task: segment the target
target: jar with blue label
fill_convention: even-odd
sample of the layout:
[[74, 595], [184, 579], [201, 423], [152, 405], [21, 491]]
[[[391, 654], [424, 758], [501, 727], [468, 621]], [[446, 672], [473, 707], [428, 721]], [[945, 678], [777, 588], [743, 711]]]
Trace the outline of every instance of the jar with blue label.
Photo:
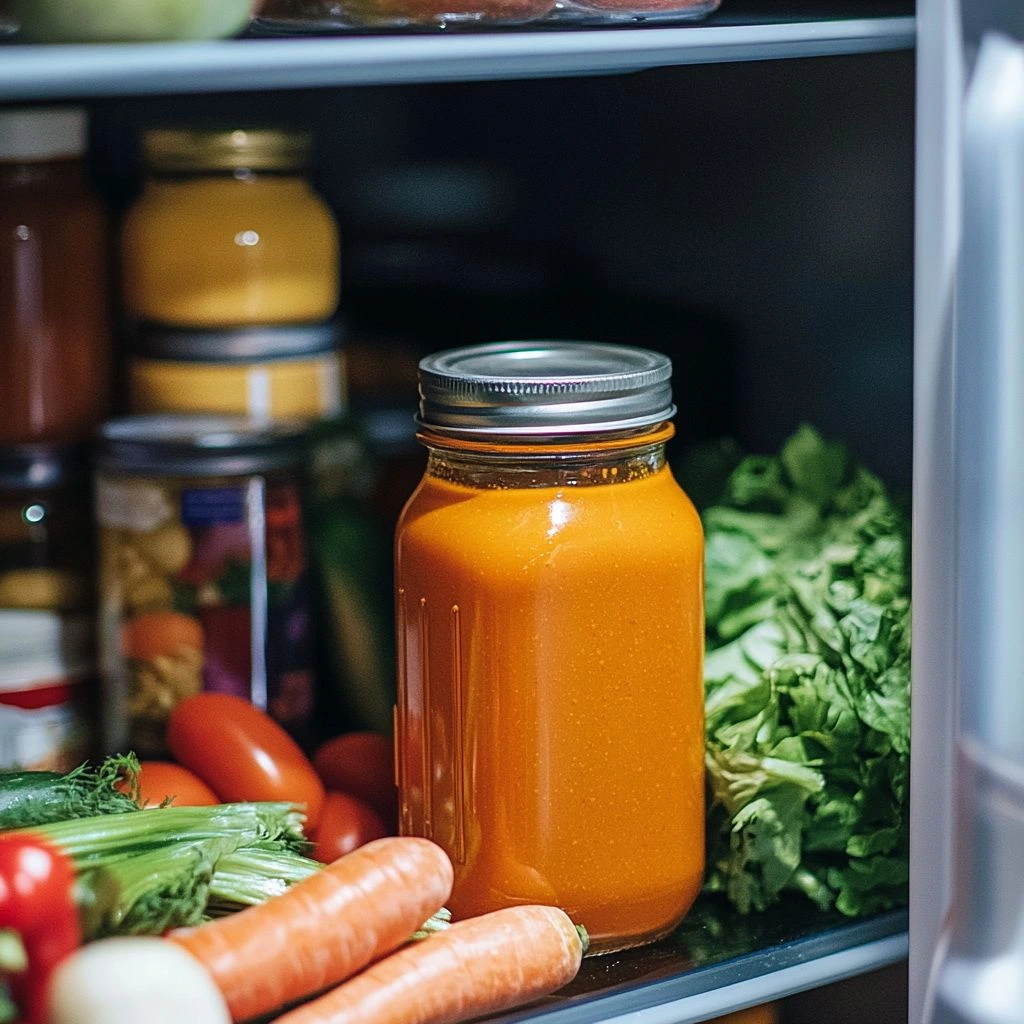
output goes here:
[[299, 470], [304, 448], [302, 424], [267, 424], [233, 417], [152, 415], [117, 419], [103, 427], [96, 463], [96, 508], [100, 542], [100, 663], [104, 692], [104, 742], [109, 750], [133, 750], [145, 757], [166, 756], [165, 729], [170, 713], [182, 699], [203, 691], [240, 695], [265, 710], [301, 742], [309, 741], [314, 686], [309, 581]]

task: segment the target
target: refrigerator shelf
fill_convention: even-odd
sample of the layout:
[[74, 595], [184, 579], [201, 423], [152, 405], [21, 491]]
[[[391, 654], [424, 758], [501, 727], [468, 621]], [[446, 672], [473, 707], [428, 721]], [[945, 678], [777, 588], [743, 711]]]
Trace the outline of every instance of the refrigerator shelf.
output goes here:
[[356, 35], [294, 38], [248, 38], [223, 42], [45, 46], [0, 44], [0, 102], [88, 97], [283, 89], [331, 86], [464, 81], [632, 72], [662, 66], [907, 50], [915, 45], [915, 23], [910, 3], [862, 0], [837, 5], [809, 0], [803, 4], [768, 0], [747, 6], [727, 0], [724, 9], [705, 21], [687, 26], [584, 29], [528, 29], [491, 32]]
[[654, 946], [586, 960], [579, 976], [567, 989], [527, 1009], [491, 1019], [490, 1024], [599, 1024], [690, 1024], [881, 968], [907, 958], [907, 911], [901, 910], [854, 922], [837, 914], [823, 915], [805, 902], [786, 903], [766, 914], [742, 917], [715, 900], [702, 899], [675, 935]]

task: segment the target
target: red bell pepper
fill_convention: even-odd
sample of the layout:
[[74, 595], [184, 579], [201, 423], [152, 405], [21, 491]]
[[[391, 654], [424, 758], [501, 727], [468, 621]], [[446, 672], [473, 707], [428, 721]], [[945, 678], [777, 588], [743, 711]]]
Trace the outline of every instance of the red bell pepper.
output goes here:
[[25, 1024], [45, 1024], [47, 988], [52, 972], [61, 961], [80, 946], [81, 930], [74, 895], [75, 873], [71, 858], [43, 839], [21, 834], [0, 835], [0, 929], [10, 938], [19, 939], [25, 955], [3, 956], [4, 946], [0, 945], [0, 973], [5, 978]]

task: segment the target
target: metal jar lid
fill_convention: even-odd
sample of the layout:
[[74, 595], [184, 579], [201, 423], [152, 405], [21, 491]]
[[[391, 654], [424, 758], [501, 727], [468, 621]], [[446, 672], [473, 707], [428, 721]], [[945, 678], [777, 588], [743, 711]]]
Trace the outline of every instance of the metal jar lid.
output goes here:
[[134, 348], [136, 355], [152, 359], [210, 363], [239, 363], [308, 358], [337, 351], [341, 345], [342, 329], [337, 321], [319, 324], [276, 327], [260, 326], [220, 330], [179, 329], [151, 323], [140, 324]]
[[652, 426], [670, 419], [676, 412], [671, 393], [671, 363], [665, 355], [641, 348], [599, 343], [542, 340], [486, 344], [445, 351], [424, 358], [419, 364], [420, 408], [417, 423], [435, 433], [451, 436], [534, 440], [546, 436], [561, 438], [621, 432]]
[[31, 443], [0, 447], [0, 490], [23, 490], [46, 489], [85, 481], [89, 466], [88, 449], [82, 445], [58, 445], [39, 443]]
[[145, 131], [142, 142], [144, 161], [151, 170], [168, 173], [243, 170], [257, 170], [279, 172], [302, 170], [308, 165], [312, 150], [312, 135], [308, 132], [264, 127], [234, 129], [176, 128], [156, 128]]
[[269, 423], [231, 416], [154, 414], [130, 416], [110, 421], [102, 426], [96, 463], [100, 471], [145, 476], [242, 476], [295, 466], [303, 459], [305, 425], [299, 422]]

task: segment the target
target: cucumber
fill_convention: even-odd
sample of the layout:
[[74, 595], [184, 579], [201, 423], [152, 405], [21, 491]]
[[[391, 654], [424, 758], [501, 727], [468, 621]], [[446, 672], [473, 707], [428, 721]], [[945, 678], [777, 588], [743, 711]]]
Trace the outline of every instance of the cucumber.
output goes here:
[[97, 769], [83, 765], [66, 774], [37, 771], [16, 771], [0, 773], [0, 831], [106, 814], [131, 812], [141, 809], [134, 796], [114, 788], [121, 779], [126, 779], [131, 790], [138, 771], [138, 761], [131, 755], [107, 758]]

